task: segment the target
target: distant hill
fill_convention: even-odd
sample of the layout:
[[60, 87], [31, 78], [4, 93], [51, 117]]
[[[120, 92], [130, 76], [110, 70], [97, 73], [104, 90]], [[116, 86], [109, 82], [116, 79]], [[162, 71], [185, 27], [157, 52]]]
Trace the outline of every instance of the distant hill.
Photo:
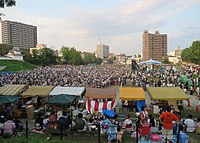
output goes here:
[[7, 71], [12, 72], [24, 70], [28, 70], [36, 68], [36, 66], [31, 64], [27, 62], [20, 61], [14, 60], [0, 60], [0, 65], [1, 67], [5, 66], [7, 67], [2, 70], [0, 70], [0, 72], [9, 72]]

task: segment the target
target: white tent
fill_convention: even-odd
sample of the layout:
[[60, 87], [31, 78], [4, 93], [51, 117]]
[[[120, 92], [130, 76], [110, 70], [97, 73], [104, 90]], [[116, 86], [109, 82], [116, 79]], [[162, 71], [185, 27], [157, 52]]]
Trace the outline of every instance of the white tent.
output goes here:
[[140, 64], [159, 64], [163, 63], [155, 60], [149, 59], [151, 60], [140, 62]]
[[63, 94], [73, 95], [80, 96], [84, 93], [85, 89], [85, 87], [65, 87], [57, 86], [48, 94], [51, 96], [53, 96]]

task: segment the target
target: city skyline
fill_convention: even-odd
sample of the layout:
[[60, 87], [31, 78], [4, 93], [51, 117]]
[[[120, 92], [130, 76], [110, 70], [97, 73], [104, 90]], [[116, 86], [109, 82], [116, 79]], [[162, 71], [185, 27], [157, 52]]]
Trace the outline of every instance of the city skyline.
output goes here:
[[70, 1], [60, 0], [58, 4], [51, 0], [25, 0], [16, 0], [17, 3], [15, 7], [1, 9], [1, 13], [6, 14], [1, 18], [4, 20], [10, 20], [34, 25], [38, 27], [38, 43], [43, 43], [53, 45], [59, 49], [63, 45], [76, 48], [78, 50], [83, 51], [94, 52], [99, 43], [99, 36], [103, 44], [109, 45], [111, 54], [125, 53], [129, 55], [137, 54], [142, 52], [142, 36], [144, 29], [148, 29], [149, 32], [153, 32], [157, 30], [168, 35], [168, 52], [172, 51], [176, 46], [180, 45], [181, 48], [185, 48], [191, 45], [192, 41], [200, 39], [200, 20], [199, 9], [200, 1], [196, 0], [190, 0], [184, 1], [178, 0], [174, 1], [160, 0], [161, 1], [153, 0], [148, 1], [142, 0], [138, 1], [132, 0], [110, 0], [108, 1], [104, 0], [100, 1], [82, 0]]

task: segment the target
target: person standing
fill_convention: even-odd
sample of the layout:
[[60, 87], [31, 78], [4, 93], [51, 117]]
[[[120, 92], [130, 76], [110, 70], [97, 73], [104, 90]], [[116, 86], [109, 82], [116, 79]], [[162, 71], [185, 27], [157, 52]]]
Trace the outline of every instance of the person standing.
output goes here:
[[141, 110], [142, 108], [142, 112], [140, 114], [140, 124], [146, 124], [148, 119], [148, 114], [146, 106], [142, 106]]
[[175, 121], [179, 121], [178, 117], [174, 114], [172, 113], [171, 112], [171, 107], [169, 106], [166, 107], [166, 112], [164, 112], [160, 115], [159, 120], [163, 125], [162, 136], [167, 139], [167, 143], [169, 143], [169, 142], [173, 137], [173, 126], [172, 122]]
[[116, 130], [114, 125], [110, 119], [110, 116], [106, 116], [107, 120], [106, 118], [102, 123], [102, 128], [107, 135], [108, 137], [108, 143], [110, 143], [114, 140], [116, 139]]
[[196, 126], [194, 120], [192, 119], [192, 115], [187, 116], [189, 117], [184, 121], [184, 123], [186, 126], [186, 131], [189, 133], [193, 133], [195, 130]]

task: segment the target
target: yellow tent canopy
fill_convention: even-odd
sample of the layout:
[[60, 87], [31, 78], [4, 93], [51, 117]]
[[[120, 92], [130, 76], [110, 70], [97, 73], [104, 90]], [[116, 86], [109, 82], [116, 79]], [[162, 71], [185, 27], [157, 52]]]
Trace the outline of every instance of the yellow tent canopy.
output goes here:
[[178, 87], [149, 87], [148, 91], [150, 95], [150, 97], [154, 100], [188, 100], [189, 98], [190, 97], [186, 94], [185, 94], [183, 90]]
[[54, 87], [55, 86], [31, 86], [26, 92], [22, 94], [22, 97], [25, 98], [37, 96], [42, 97], [46, 97]]
[[0, 88], [0, 95], [18, 95], [20, 92], [21, 91], [27, 86], [23, 84], [18, 85], [16, 84], [17, 85], [13, 84], [8, 84]]
[[139, 88], [125, 87], [120, 87], [120, 99], [125, 100], [144, 100], [146, 99], [143, 88]]

